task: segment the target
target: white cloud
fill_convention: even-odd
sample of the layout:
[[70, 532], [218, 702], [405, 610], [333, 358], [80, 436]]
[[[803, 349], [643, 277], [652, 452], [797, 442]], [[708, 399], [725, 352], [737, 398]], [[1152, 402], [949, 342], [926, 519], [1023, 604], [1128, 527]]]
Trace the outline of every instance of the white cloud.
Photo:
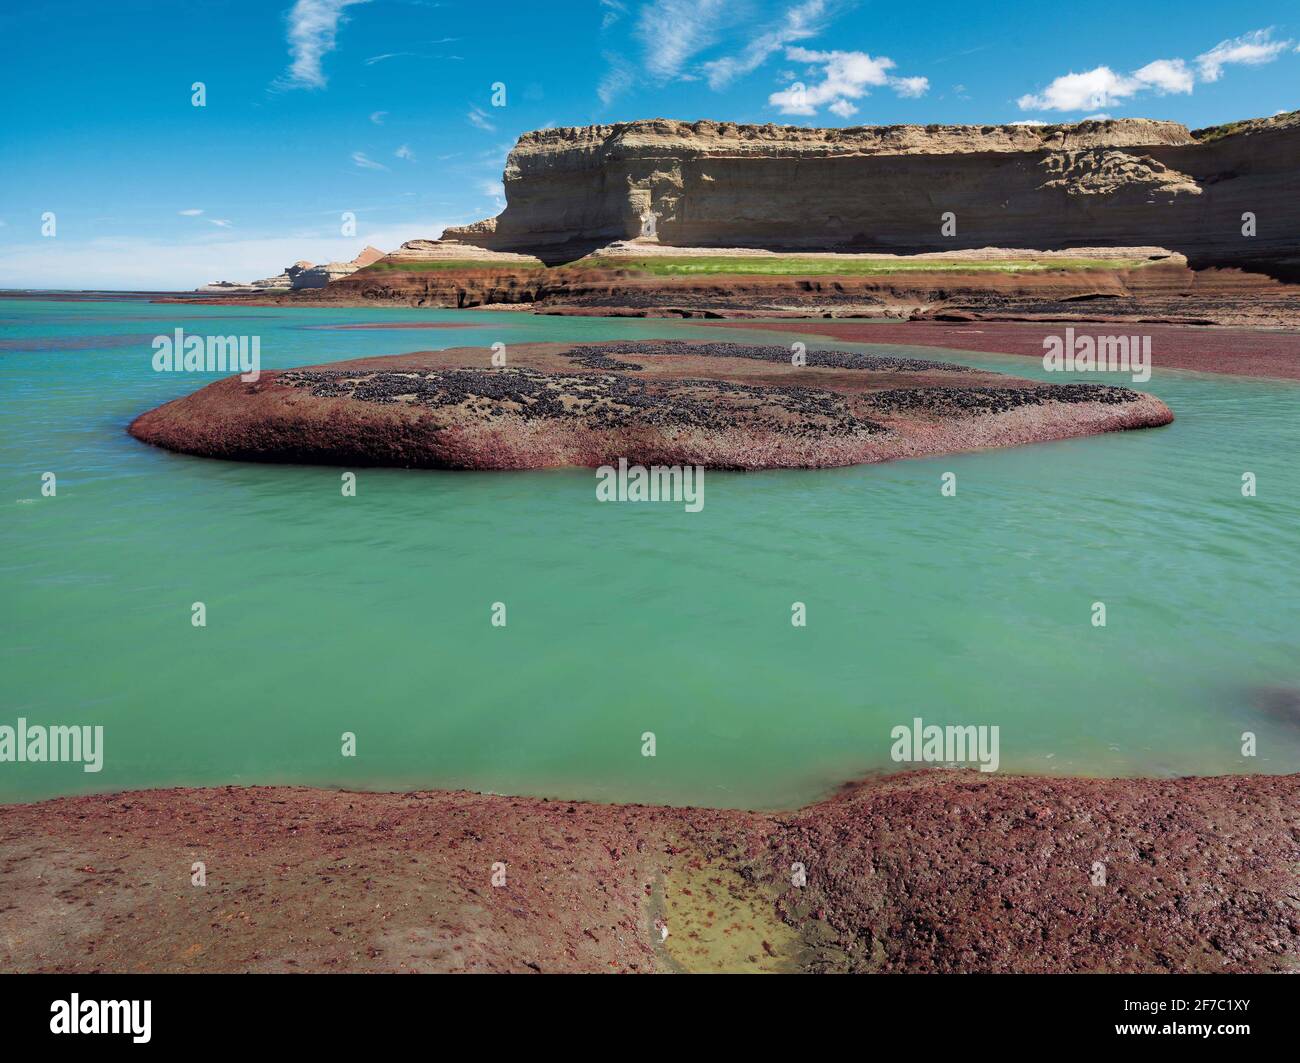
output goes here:
[[1020, 120], [1008, 124], [1015, 126], [1039, 127], [1048, 125], [1045, 121], [1039, 120]]
[[1160, 94], [1181, 93], [1192, 93], [1195, 76], [1182, 59], [1158, 59], [1134, 71], [1132, 77], [1144, 86], [1152, 88]]
[[1021, 109], [1069, 111], [1085, 110], [1116, 105], [1143, 92], [1154, 92], [1158, 95], [1192, 93], [1196, 82], [1215, 82], [1222, 76], [1224, 66], [1230, 64], [1256, 65], [1272, 61], [1293, 44], [1291, 40], [1271, 41], [1272, 29], [1254, 31], [1222, 42], [1196, 58], [1196, 71], [1182, 58], [1157, 59], [1125, 75], [1103, 65], [1081, 73], [1074, 72], [1057, 77], [1041, 92], [1022, 95], [1016, 102]]
[[892, 78], [890, 82], [891, 87], [900, 98], [918, 98], [924, 95], [929, 89], [929, 83], [926, 77], [913, 76], [913, 77]]
[[469, 122], [476, 127], [485, 131], [492, 132], [496, 132], [496, 127], [488, 118], [486, 113], [480, 108], [476, 106], [472, 106], [466, 117]]
[[820, 32], [827, 5], [826, 0], [807, 0], [788, 9], [780, 23], [755, 36], [739, 54], [704, 63], [703, 68], [707, 76], [710, 87], [716, 90], [724, 87], [737, 78], [753, 72], [773, 54], [794, 41], [806, 39]]
[[373, 124], [382, 125], [385, 117], [387, 116], [388, 112], [384, 111], [376, 111], [369, 114], [369, 119]]
[[1017, 102], [1021, 109], [1070, 111], [1091, 109], [1115, 105], [1141, 92], [1154, 91], [1161, 95], [1172, 93], [1190, 94], [1193, 90], [1194, 76], [1182, 59], [1162, 59], [1151, 62], [1128, 75], [1117, 73], [1105, 65], [1080, 73], [1072, 73], [1055, 78], [1041, 93], [1021, 96]]
[[929, 88], [928, 78], [920, 77], [897, 77], [889, 73], [896, 65], [889, 57], [873, 57], [864, 52], [850, 51], [821, 52], [795, 47], [787, 49], [786, 57], [792, 61], [820, 65], [822, 80], [811, 85], [795, 82], [786, 89], [770, 94], [768, 103], [783, 114], [812, 116], [823, 106], [843, 117], [856, 112], [856, 107], [849, 111], [850, 101], [869, 95], [870, 88], [888, 86], [901, 97], [914, 98], [923, 95]]
[[351, 154], [351, 159], [358, 168], [377, 170], [386, 170], [389, 168], [382, 164], [369, 158], [364, 152], [356, 151]]
[[202, 209], [192, 208], [178, 211], [178, 214], [182, 216], [190, 216], [190, 217], [202, 215], [205, 211]]
[[408, 145], [402, 144], [394, 153], [395, 157], [406, 160], [414, 160], [414, 154]]
[[354, 4], [367, 2], [367, 0], [297, 0], [288, 16], [288, 38], [291, 61], [289, 69], [278, 83], [282, 87], [324, 88], [327, 82], [321, 67], [322, 57], [335, 49], [338, 25], [344, 20], [343, 9]]
[[1016, 101], [1022, 110], [1056, 110], [1065, 111], [1089, 109], [1113, 104], [1131, 95], [1143, 86], [1139, 83], [1116, 73], [1107, 66], [1100, 66], [1089, 71], [1058, 76], [1039, 94], [1025, 94]]
[[1224, 65], [1233, 64], [1259, 65], [1273, 61], [1284, 51], [1291, 47], [1292, 40], [1271, 41], [1272, 27], [1246, 33], [1238, 37], [1222, 41], [1213, 48], [1195, 58], [1202, 78], [1206, 82], [1215, 82], [1221, 77]]
[[223, 228], [231, 228], [232, 224], [229, 220], [223, 219], [209, 219], [212, 225]]
[[660, 80], [675, 79], [688, 59], [712, 43], [720, 20], [725, 11], [725, 0], [655, 0], [642, 9], [636, 31], [645, 49], [645, 66], [650, 74]]

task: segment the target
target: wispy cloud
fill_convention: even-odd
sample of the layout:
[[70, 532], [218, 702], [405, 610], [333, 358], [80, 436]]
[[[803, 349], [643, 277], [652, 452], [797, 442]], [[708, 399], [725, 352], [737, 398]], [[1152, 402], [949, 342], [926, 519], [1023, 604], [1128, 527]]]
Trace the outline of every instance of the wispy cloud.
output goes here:
[[766, 29], [751, 40], [739, 54], [718, 59], [702, 64], [710, 86], [714, 90], [723, 88], [738, 78], [751, 73], [782, 48], [794, 42], [812, 37], [821, 31], [823, 21], [828, 13], [828, 0], [807, 0], [788, 9], [779, 23]]
[[377, 170], [387, 170], [388, 167], [370, 158], [364, 152], [356, 151], [351, 154], [351, 159], [358, 168]]
[[1291, 40], [1274, 41], [1270, 39], [1274, 28], [1268, 27], [1222, 41], [1213, 48], [1197, 57], [1196, 62], [1202, 79], [1207, 82], [1217, 81], [1221, 76], [1225, 65], [1234, 64], [1259, 65], [1272, 61], [1293, 45]]
[[607, 30], [617, 23], [627, 11], [626, 4], [620, 0], [600, 0], [600, 6], [603, 10], [601, 25], [601, 30]]
[[1040, 92], [1022, 95], [1016, 102], [1022, 110], [1079, 111], [1118, 105], [1133, 97], [1148, 92], [1159, 95], [1192, 93], [1196, 82], [1215, 82], [1222, 76], [1224, 67], [1231, 64], [1257, 65], [1273, 61], [1293, 45], [1291, 40], [1272, 41], [1270, 27], [1223, 41], [1195, 59], [1195, 69], [1181, 58], [1157, 59], [1127, 74], [1121, 74], [1105, 64], [1083, 72], [1073, 72], [1057, 77]]
[[370, 122], [377, 125], [382, 125], [386, 116], [390, 112], [384, 111], [375, 111], [370, 114], [369, 117]]
[[888, 87], [902, 98], [917, 98], [929, 90], [929, 79], [920, 76], [898, 77], [889, 72], [897, 66], [893, 60], [885, 56], [873, 57], [863, 51], [812, 51], [797, 46], [786, 50], [786, 59], [820, 66], [819, 80], [807, 85], [800, 82], [793, 83], [787, 88], [770, 95], [768, 102], [782, 114], [814, 116], [822, 106], [842, 118], [847, 118], [858, 111], [853, 101], [869, 95], [871, 88]]
[[504, 142], [482, 152], [477, 157], [479, 162], [493, 171], [499, 173], [506, 165], [509, 153], [514, 146], [513, 142]]
[[485, 131], [492, 132], [496, 132], [496, 127], [488, 118], [487, 113], [477, 106], [472, 106], [466, 116], [468, 121], [476, 127]]
[[297, 0], [288, 15], [288, 38], [291, 63], [287, 73], [276, 83], [281, 88], [324, 88], [327, 82], [321, 66], [323, 57], [335, 49], [338, 26], [345, 20], [343, 12], [346, 7], [367, 2], [367, 0]]
[[178, 215], [192, 217], [201, 215], [204, 213], [204, 209], [192, 208], [178, 211]]
[[598, 83], [596, 91], [602, 105], [607, 107], [619, 96], [628, 90], [635, 81], [633, 70], [625, 59], [617, 54], [607, 53], [605, 57], [609, 67]]
[[636, 32], [643, 45], [645, 69], [656, 79], [667, 80], [679, 77], [687, 60], [714, 42], [718, 27], [726, 9], [725, 0], [655, 0], [641, 9]]
[[414, 154], [408, 145], [404, 144], [397, 148], [394, 153], [395, 157], [406, 160], [414, 160]]
[[212, 225], [223, 228], [232, 228], [232, 223], [226, 219], [209, 219]]
[[[644, 78], [658, 85], [671, 80], [694, 81], [704, 76], [713, 90], [723, 90], [740, 78], [752, 73], [783, 48], [818, 35], [837, 11], [853, 0], [797, 0], [787, 6], [775, 19], [749, 27], [741, 24], [746, 12], [725, 0], [647, 0], [637, 13], [632, 35], [639, 44], [639, 59], [634, 63], [620, 54], [605, 53], [607, 68], [595, 88], [604, 107]], [[624, 0], [600, 0], [605, 12], [601, 30], [609, 29], [628, 11]], [[738, 51], [701, 62], [700, 55], [726, 37], [741, 42]]]

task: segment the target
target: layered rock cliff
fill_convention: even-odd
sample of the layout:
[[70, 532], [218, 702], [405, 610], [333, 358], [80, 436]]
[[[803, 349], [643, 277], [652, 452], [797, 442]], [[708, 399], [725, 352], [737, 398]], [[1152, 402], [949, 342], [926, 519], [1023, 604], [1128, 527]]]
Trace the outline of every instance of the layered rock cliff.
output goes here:
[[318, 265], [301, 259], [286, 268], [280, 275], [250, 282], [218, 281], [199, 287], [198, 291], [208, 293], [221, 293], [226, 292], [252, 294], [285, 290], [322, 289], [332, 282], [347, 276], [384, 258], [384, 252], [368, 245], [352, 260], [346, 263], [334, 262]]
[[[509, 156], [504, 176], [507, 206], [497, 218], [446, 231], [445, 238], [490, 249], [537, 255], [549, 263], [570, 260], [614, 241], [648, 236], [663, 245], [914, 253], [998, 246], [1035, 249], [1152, 245], [1183, 253], [1193, 267], [1235, 265], [1292, 277], [1300, 275], [1300, 212], [1293, 192], [1300, 174], [1300, 111], [1193, 133], [1179, 123], [1131, 119], [1048, 126], [909, 126], [824, 129], [660, 120], [524, 133]], [[1254, 236], [1244, 233], [1245, 213], [1254, 217]]]
[[309, 266], [294, 277], [292, 285], [294, 289], [313, 288], [322, 288], [332, 282], [355, 272], [378, 261], [384, 257], [384, 253], [369, 245], [352, 260], [348, 262], [333, 262]]

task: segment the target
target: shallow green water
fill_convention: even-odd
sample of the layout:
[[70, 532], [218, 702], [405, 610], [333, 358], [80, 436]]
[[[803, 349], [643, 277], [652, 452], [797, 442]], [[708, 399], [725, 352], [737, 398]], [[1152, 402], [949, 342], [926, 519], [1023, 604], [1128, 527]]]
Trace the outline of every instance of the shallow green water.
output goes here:
[[[68, 764], [0, 764], [0, 800], [174, 784], [303, 783], [386, 789], [452, 787], [594, 799], [773, 807], [796, 805], [868, 770], [891, 769], [889, 728], [912, 720], [999, 725], [1002, 770], [1091, 774], [1170, 774], [1300, 770], [1300, 725], [1260, 711], [1254, 688], [1300, 685], [1299, 387], [1160, 370], [1146, 387], [1170, 403], [1179, 420], [1167, 428], [946, 458], [826, 471], [707, 474], [704, 511], [687, 515], [679, 505], [598, 504], [590, 470], [487, 474], [360, 470], [357, 498], [340, 496], [340, 469], [222, 464], [144, 447], [123, 432], [133, 415], [200, 386], [210, 377], [154, 374], [149, 340], [170, 331], [259, 334], [266, 368], [461, 344], [641, 337], [748, 338], [675, 322], [552, 318], [478, 312], [169, 306], [135, 302], [0, 301], [0, 723], [103, 724], [106, 765], [97, 775]], [[444, 331], [327, 330], [318, 325], [416, 320], [465, 323]], [[910, 351], [1044, 378], [1031, 359]], [[958, 473], [958, 497], [940, 497], [940, 473]], [[1242, 471], [1258, 474], [1259, 498], [1240, 496]], [[1241, 757], [1242, 731], [1258, 733], [1259, 757]], [[340, 757], [341, 732], [357, 733], [357, 757]], [[807, 603], [808, 627], [791, 627], [791, 602]], [[42, 472], [58, 474], [58, 497], [41, 497]], [[190, 626], [193, 601], [206, 602], [207, 628]], [[489, 624], [494, 601], [507, 603], [507, 627]], [[1108, 605], [1107, 628], [1089, 622], [1095, 600]], [[640, 755], [644, 731], [656, 733], [657, 757]]]

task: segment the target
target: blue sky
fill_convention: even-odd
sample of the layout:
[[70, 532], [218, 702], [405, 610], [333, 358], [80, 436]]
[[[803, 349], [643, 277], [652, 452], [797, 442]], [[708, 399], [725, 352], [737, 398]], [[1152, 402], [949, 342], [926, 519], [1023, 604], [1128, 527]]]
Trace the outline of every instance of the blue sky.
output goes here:
[[[844, 0], [492, 0], [232, 0], [210, 3], [45, 1], [0, 13], [0, 86], [7, 109], [0, 135], [0, 287], [189, 288], [208, 280], [269, 277], [294, 260], [348, 259], [369, 242], [382, 249], [499, 211], [504, 157], [519, 133], [533, 128], [661, 117], [817, 125], [1071, 121], [1095, 114], [1175, 119], [1196, 127], [1298, 107], [1300, 11], [1284, 3], [1100, 2], [1072, 9], [1013, 0], [993, 6], [935, 0], [923, 7]], [[56, 236], [41, 237], [43, 213], [55, 214]], [[341, 235], [343, 212], [356, 215], [356, 236]], [[206, 106], [191, 105], [193, 83], [205, 84]], [[492, 105], [496, 82], [505, 85], [505, 107]]]

